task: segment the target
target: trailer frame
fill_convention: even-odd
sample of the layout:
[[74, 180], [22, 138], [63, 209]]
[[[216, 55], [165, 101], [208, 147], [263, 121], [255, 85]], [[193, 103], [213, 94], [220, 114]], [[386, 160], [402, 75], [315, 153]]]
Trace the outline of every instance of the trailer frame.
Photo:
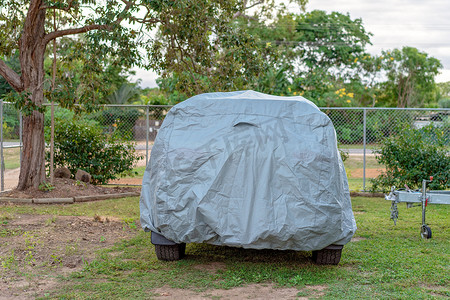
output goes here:
[[431, 182], [434, 178], [430, 177], [431, 179], [422, 181], [422, 190], [410, 190], [409, 188], [396, 190], [394, 185], [391, 189], [390, 195], [385, 195], [385, 200], [391, 201], [391, 218], [394, 222], [395, 226], [398, 218], [398, 208], [397, 203], [406, 202], [408, 208], [418, 206], [422, 206], [422, 224], [420, 230], [421, 237], [424, 239], [430, 239], [432, 236], [431, 228], [426, 224], [426, 207], [430, 204], [450, 204], [450, 191], [437, 191], [431, 190], [427, 191], [427, 183]]

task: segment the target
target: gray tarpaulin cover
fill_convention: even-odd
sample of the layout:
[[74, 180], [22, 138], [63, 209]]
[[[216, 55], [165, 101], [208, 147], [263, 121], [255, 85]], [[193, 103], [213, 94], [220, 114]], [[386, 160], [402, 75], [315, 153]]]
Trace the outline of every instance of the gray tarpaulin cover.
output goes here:
[[263, 249], [319, 250], [331, 244], [345, 245], [350, 240], [356, 229], [345, 170], [337, 148], [335, 131], [330, 119], [311, 102], [301, 97], [286, 97], [272, 96], [252, 91], [202, 94], [191, 98], [173, 107], [166, 116], [152, 149], [150, 161], [144, 174], [140, 203], [141, 223], [145, 231], [153, 231], [176, 243], [204, 242], [213, 244]]

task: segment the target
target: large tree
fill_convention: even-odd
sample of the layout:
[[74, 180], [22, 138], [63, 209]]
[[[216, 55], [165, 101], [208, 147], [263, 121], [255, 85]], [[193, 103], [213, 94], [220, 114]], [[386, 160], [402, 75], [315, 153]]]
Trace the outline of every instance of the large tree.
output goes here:
[[[162, 26], [163, 30], [179, 30], [177, 23], [189, 26], [189, 30], [183, 30], [184, 34], [201, 36], [206, 24], [196, 20], [211, 21], [237, 12], [233, 7], [240, 7], [241, 1], [182, 0], [178, 1], [118, 0], [101, 1], [87, 0], [0, 0], [0, 57], [9, 57], [15, 52], [19, 52], [20, 72], [16, 72], [0, 59], [0, 74], [16, 92], [9, 97], [23, 111], [23, 157], [19, 179], [18, 189], [25, 189], [29, 187], [37, 187], [45, 180], [44, 165], [44, 121], [42, 105], [44, 101], [44, 89], [49, 85], [45, 82], [44, 61], [47, 47], [53, 40], [71, 35], [83, 35], [73, 47], [74, 53], [78, 55], [72, 62], [83, 62], [82, 80], [85, 84], [77, 85], [73, 93], [65, 86], [54, 91], [45, 93], [49, 97], [59, 94], [79, 103], [89, 103], [89, 92], [102, 87], [92, 84], [102, 79], [97, 76], [105, 71], [102, 62], [107, 59], [114, 64], [129, 67], [142, 61], [139, 49], [154, 49], [157, 41], [150, 36], [141, 34], [145, 31], [149, 32], [158, 26]], [[210, 35], [205, 34], [203, 39], [183, 38], [188, 44], [183, 43], [174, 46], [189, 52], [189, 48], [196, 49], [197, 61], [207, 60], [211, 52], [201, 50]], [[225, 22], [213, 26], [215, 34], [228, 42], [219, 46], [216, 50], [218, 54], [225, 47], [234, 44], [236, 51], [241, 51], [241, 41], [230, 41], [231, 33]], [[72, 98], [73, 95], [81, 95], [77, 98]], [[153, 55], [150, 61], [155, 61]], [[178, 63], [178, 59], [171, 62]], [[150, 54], [157, 55], [155, 51]]]
[[[160, 25], [158, 32], [158, 39], [149, 50], [151, 56], [152, 67], [160, 72], [159, 87], [170, 94], [177, 94], [177, 99], [183, 99], [194, 94], [213, 91], [226, 91], [242, 89], [258, 89], [260, 78], [266, 73], [267, 63], [264, 49], [259, 46], [259, 40], [250, 29], [247, 23], [260, 23], [270, 19], [280, 9], [286, 9], [283, 1], [265, 0], [252, 0], [218, 1], [204, 0], [187, 2], [174, 6], [165, 7], [161, 12], [161, 19], [168, 20]], [[308, 0], [292, 0], [285, 2], [294, 3], [302, 8]], [[221, 7], [216, 5], [222, 2]]]
[[406, 107], [421, 107], [427, 102], [435, 100], [433, 94], [436, 88], [435, 78], [442, 66], [441, 62], [436, 58], [428, 56], [428, 54], [420, 51], [416, 48], [412, 47], [404, 47], [401, 49], [396, 49], [382, 52], [383, 63], [383, 67], [387, 74], [388, 79], [383, 85], [387, 99], [392, 99], [393, 103], [386, 102], [386, 104], [403, 108]]
[[[17, 93], [11, 98], [24, 113], [23, 124], [23, 153], [19, 179], [18, 189], [25, 189], [31, 187], [38, 187], [45, 179], [44, 164], [44, 119], [42, 105], [44, 101], [44, 61], [47, 45], [53, 40], [64, 36], [91, 32], [95, 31], [96, 35], [91, 35], [91, 45], [97, 43], [96, 54], [100, 54], [107, 49], [118, 55], [126, 55], [122, 58], [126, 64], [136, 60], [132, 55], [137, 53], [137, 43], [130, 43], [130, 30], [122, 25], [125, 19], [130, 19], [132, 12], [136, 10], [136, 1], [108, 1], [72, 0], [62, 1], [40, 0], [0, 0], [0, 54], [9, 55], [18, 50], [20, 65], [20, 75], [8, 66], [4, 61], [0, 59], [0, 73]], [[146, 23], [157, 22], [149, 18], [145, 18]], [[94, 62], [99, 57], [91, 57]]]
[[[107, 60], [110, 66], [130, 67], [135, 64], [153, 68], [161, 73], [179, 76], [182, 80], [177, 85], [185, 86], [190, 94], [204, 91], [202, 83], [208, 80], [214, 88], [223, 82], [229, 82], [232, 89], [240, 88], [258, 73], [260, 58], [252, 47], [252, 37], [233, 26], [233, 21], [248, 10], [257, 6], [270, 7], [275, 2], [271, 0], [252, 1], [248, 0], [180, 0], [176, 1], [156, 0], [110, 0], [106, 1], [84, 0], [0, 0], [0, 57], [9, 57], [15, 52], [19, 52], [20, 72], [16, 72], [0, 58], [0, 74], [16, 92], [11, 94], [9, 99], [15, 102], [25, 116], [23, 120], [23, 157], [19, 179], [18, 189], [37, 187], [44, 181], [44, 124], [43, 111], [44, 95], [51, 99], [66, 99], [65, 106], [75, 103], [90, 104], [97, 91], [109, 85], [102, 73], [106, 72], [103, 62]], [[75, 35], [72, 56], [65, 59], [61, 66], [70, 69], [71, 65], [81, 63], [82, 70], [77, 84], [73, 84], [74, 79], [66, 71], [53, 91], [44, 91], [49, 84], [45, 83], [44, 60], [47, 47], [53, 40]], [[158, 36], [153, 38], [151, 32], [159, 28]], [[141, 54], [143, 48], [149, 55]], [[306, 0], [296, 0], [298, 4]]]
[[[279, 12], [273, 20], [269, 20], [253, 18], [241, 20], [241, 26], [249, 31], [255, 37], [267, 64], [265, 71], [258, 81], [258, 90], [278, 94], [299, 93], [319, 102], [322, 106], [329, 104], [326, 94], [335, 95], [336, 90], [343, 87], [343, 84], [360, 79], [358, 75], [362, 69], [368, 70], [366, 66], [369, 56], [366, 52], [366, 45], [370, 44], [370, 34], [365, 29], [361, 19], [352, 19], [349, 15], [336, 12], [327, 13], [319, 10], [297, 14], [290, 13], [285, 10]], [[320, 98], [328, 102], [319, 101]]]

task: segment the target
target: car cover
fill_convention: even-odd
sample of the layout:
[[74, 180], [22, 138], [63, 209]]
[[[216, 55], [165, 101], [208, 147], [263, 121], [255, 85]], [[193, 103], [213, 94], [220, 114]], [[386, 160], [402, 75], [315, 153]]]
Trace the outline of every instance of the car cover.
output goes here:
[[169, 111], [156, 138], [143, 179], [140, 201], [141, 224], [145, 231], [155, 232], [176, 243], [205, 243], [260, 249], [318, 250], [332, 244], [343, 245], [349, 242], [356, 229], [345, 170], [337, 146], [335, 130], [330, 119], [311, 102], [302, 97], [287, 97], [273, 96], [251, 91], [200, 94], [176, 105]]

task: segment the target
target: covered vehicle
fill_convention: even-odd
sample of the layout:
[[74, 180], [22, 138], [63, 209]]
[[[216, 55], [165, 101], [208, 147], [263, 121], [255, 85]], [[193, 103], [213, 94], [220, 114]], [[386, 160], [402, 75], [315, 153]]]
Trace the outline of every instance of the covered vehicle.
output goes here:
[[343, 245], [349, 242], [356, 229], [345, 170], [337, 146], [335, 130], [330, 119], [311, 102], [301, 97], [287, 97], [273, 96], [251, 91], [226, 92], [197, 95], [173, 107], [167, 115], [153, 145], [150, 161], [144, 173], [140, 202], [141, 223], [144, 230], [152, 232], [152, 240], [159, 259], [172, 260], [180, 259], [184, 255], [185, 243], [206, 243], [246, 248], [313, 251], [313, 259], [318, 263], [335, 264], [339, 262]]

